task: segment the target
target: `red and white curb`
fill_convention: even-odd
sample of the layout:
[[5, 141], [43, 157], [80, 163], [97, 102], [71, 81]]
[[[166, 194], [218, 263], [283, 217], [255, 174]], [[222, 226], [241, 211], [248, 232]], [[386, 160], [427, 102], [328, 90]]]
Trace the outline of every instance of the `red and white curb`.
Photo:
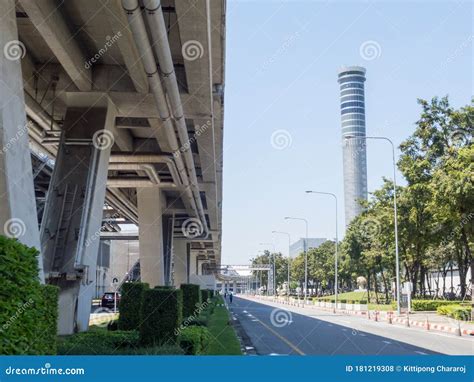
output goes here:
[[[449, 333], [460, 336], [463, 335], [470, 336], [474, 336], [474, 329], [463, 329], [441, 324], [430, 323], [428, 319], [423, 321], [414, 320], [404, 317], [395, 317], [395, 313], [392, 311], [363, 311], [351, 310], [337, 309], [337, 313], [365, 316], [374, 321], [387, 322], [391, 324], [399, 324], [408, 327], [417, 327], [425, 329], [429, 331], [431, 330]], [[303, 308], [313, 308], [325, 310], [334, 311], [334, 308], [317, 306], [312, 304], [306, 304], [292, 300], [282, 300], [253, 296], [248, 296], [251, 298], [259, 299], [281, 304]]]

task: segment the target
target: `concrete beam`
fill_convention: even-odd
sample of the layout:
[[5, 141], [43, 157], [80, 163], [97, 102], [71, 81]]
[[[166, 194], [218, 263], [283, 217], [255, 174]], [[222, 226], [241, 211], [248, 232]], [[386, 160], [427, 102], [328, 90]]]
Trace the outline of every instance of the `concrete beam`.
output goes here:
[[91, 90], [92, 86], [92, 80], [91, 71], [85, 67], [86, 59], [77, 42], [68, 27], [55, 1], [51, 0], [38, 0], [34, 1], [26, 0], [19, 0], [21, 5], [38, 31], [72, 80], [80, 90], [85, 91]]
[[115, 35], [120, 35], [121, 37], [117, 40], [117, 44], [121, 52], [125, 65], [137, 91], [138, 92], [144, 94], [148, 93], [148, 80], [135, 44], [132, 33], [129, 28], [127, 18], [121, 4], [121, 0], [113, 0], [108, 3], [107, 7], [104, 8], [110, 25]]

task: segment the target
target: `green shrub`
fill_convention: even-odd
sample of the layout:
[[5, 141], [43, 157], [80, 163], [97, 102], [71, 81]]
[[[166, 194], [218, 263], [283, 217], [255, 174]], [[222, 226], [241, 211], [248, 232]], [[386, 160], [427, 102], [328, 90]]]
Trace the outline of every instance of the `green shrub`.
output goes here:
[[201, 302], [201, 298], [200, 289], [199, 285], [191, 284], [181, 284], [181, 287], [183, 299], [183, 316], [184, 318], [196, 315], [195, 314], [196, 309]]
[[441, 315], [446, 315], [452, 318], [459, 320], [466, 321], [470, 319], [471, 312], [471, 308], [469, 306], [465, 306], [458, 304], [453, 304], [451, 305], [442, 305], [437, 308], [437, 313]]
[[0, 235], [0, 353], [12, 355], [27, 354], [34, 355], [55, 354], [55, 340], [50, 343], [50, 339], [56, 336], [57, 302], [57, 290], [53, 287], [45, 287], [40, 284], [38, 276], [38, 265], [37, 261], [38, 251], [34, 248], [30, 248], [15, 240]]
[[41, 285], [42, 300], [36, 308], [38, 313], [41, 318], [37, 323], [37, 333], [36, 337], [40, 342], [41, 354], [53, 355], [57, 353], [57, 331], [58, 309], [58, 295], [59, 289], [57, 286], [49, 285]]
[[150, 289], [143, 292], [143, 303], [141, 307], [140, 339], [142, 344], [149, 345], [160, 345], [174, 343], [176, 336], [176, 330], [182, 322], [183, 299], [181, 290], [159, 289]]
[[360, 299], [359, 304], [364, 305], [368, 304], [367, 303], [367, 300], [361, 300]]
[[145, 283], [135, 282], [124, 283], [121, 288], [121, 298], [119, 306], [120, 313], [119, 317], [118, 326], [120, 330], [135, 330], [139, 329], [141, 305], [143, 298], [143, 294], [145, 290], [149, 289], [149, 285]]
[[205, 289], [204, 289], [200, 291], [201, 293], [201, 303], [205, 303], [210, 297], [209, 290]]
[[439, 300], [412, 300], [411, 304], [412, 308], [412, 310], [417, 311], [436, 311], [438, 307], [446, 305], [452, 305], [457, 303], [455, 301]]
[[341, 303], [345, 303], [343, 304], [347, 303], [347, 300], [346, 299], [342, 299], [338, 301]]
[[210, 331], [206, 328], [201, 326], [190, 326], [181, 330], [178, 338], [178, 342], [180, 346], [183, 350], [186, 355], [198, 355], [203, 354], [206, 352], [211, 339]]
[[108, 331], [103, 328], [90, 328], [88, 332], [83, 332], [68, 336], [60, 337], [58, 341], [58, 354], [65, 355], [84, 355], [88, 354], [97, 355], [106, 355], [119, 354], [121, 349], [127, 354], [139, 346], [139, 335], [138, 331]]

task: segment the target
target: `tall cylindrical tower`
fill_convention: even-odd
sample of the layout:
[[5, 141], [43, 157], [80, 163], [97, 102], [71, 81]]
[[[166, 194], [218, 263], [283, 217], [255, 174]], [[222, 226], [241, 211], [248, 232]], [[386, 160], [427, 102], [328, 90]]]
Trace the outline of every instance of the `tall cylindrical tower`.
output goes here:
[[[367, 169], [366, 146], [365, 135], [366, 137], [365, 120], [365, 97], [364, 86], [366, 69], [362, 67], [357, 66], [343, 67], [339, 72], [338, 77], [338, 82], [340, 86], [341, 119], [342, 129], [344, 189], [345, 209], [345, 222], [347, 226], [362, 210], [358, 200], [367, 200]], [[365, 137], [362, 139], [357, 139], [357, 137]]]

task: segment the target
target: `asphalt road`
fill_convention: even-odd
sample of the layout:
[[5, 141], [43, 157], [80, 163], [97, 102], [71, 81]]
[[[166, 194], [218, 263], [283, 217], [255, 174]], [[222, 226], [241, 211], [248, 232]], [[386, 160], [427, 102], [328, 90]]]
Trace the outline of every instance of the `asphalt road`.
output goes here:
[[459, 338], [451, 335], [437, 334], [416, 329], [370, 321], [363, 317], [342, 315], [315, 309], [290, 307], [268, 302], [263, 303], [234, 296], [233, 303], [228, 305], [232, 314], [239, 322], [251, 340], [257, 354], [269, 355], [399, 355], [454, 354], [474, 354], [474, 339], [466, 337]]

